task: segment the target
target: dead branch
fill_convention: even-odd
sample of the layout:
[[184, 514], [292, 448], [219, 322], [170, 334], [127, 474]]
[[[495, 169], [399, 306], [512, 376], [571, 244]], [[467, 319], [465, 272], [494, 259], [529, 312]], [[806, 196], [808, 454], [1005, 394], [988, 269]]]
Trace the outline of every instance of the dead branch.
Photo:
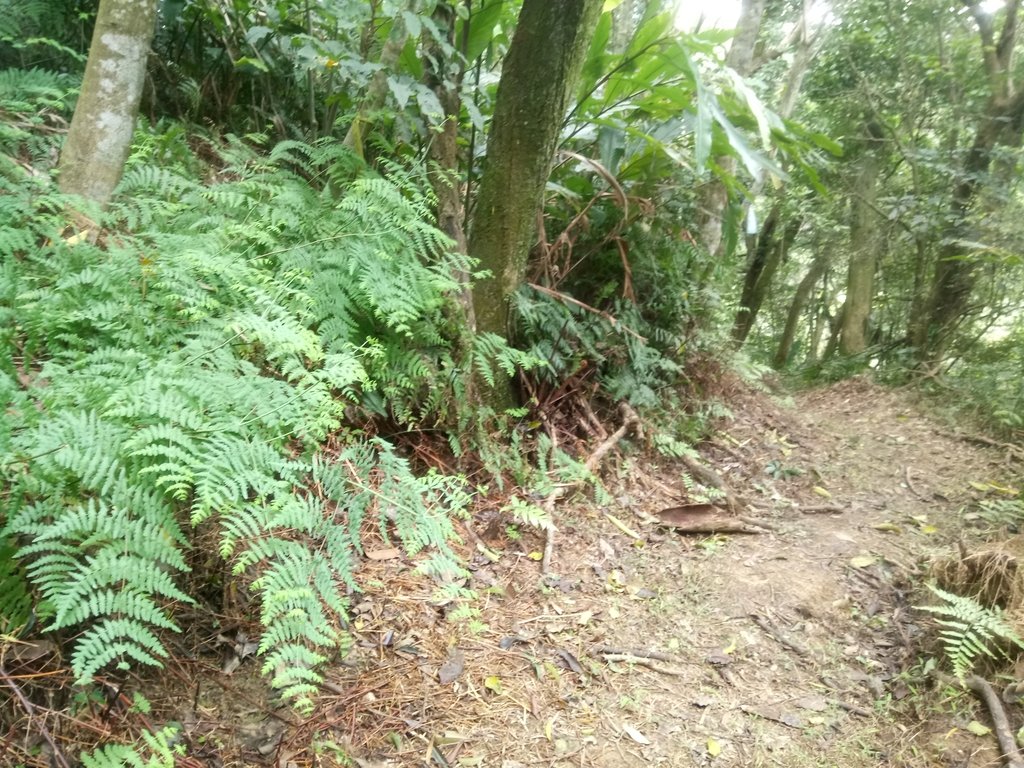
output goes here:
[[1008, 458], [1015, 460], [1024, 462], [1024, 447], [1016, 444], [999, 441], [982, 436], [965, 433], [947, 432], [942, 432], [941, 435], [966, 442], [970, 442], [989, 447], [997, 448], [1006, 451]]
[[647, 344], [647, 339], [622, 323], [616, 318], [609, 313], [591, 306], [568, 295], [535, 283], [530, 282], [526, 284], [539, 292], [557, 299], [561, 301], [575, 305], [585, 310], [595, 314], [605, 319], [614, 327], [633, 336], [642, 342]]
[[818, 514], [843, 513], [847, 511], [845, 507], [834, 504], [826, 504], [822, 505], [803, 506], [798, 509], [804, 514]]
[[683, 672], [663, 667], [651, 659], [632, 655], [628, 653], [622, 654], [602, 654], [603, 658], [609, 662], [623, 662], [646, 667], [661, 674], [680, 677], [684, 676]]
[[721, 533], [744, 534], [762, 534], [763, 529], [756, 528], [747, 521], [725, 514], [718, 508], [709, 504], [694, 504], [660, 510], [657, 514], [659, 525], [670, 527], [684, 534], [712, 534]]
[[909, 465], [904, 466], [904, 477], [907, 486], [914, 496], [923, 501], [927, 501], [928, 499], [920, 493], [917, 490], [913, 484], [911, 478], [911, 469]]
[[868, 718], [872, 717], [872, 712], [865, 708], [835, 698], [831, 698], [826, 701], [831, 705], [858, 716]]
[[[635, 411], [626, 403], [620, 403], [620, 410], [623, 415], [623, 423], [617, 430], [599, 445], [583, 464], [589, 473], [595, 472], [604, 456], [608, 454], [628, 432], [639, 424], [639, 418]], [[546, 531], [545, 543], [541, 565], [541, 573], [546, 576], [550, 571], [550, 565], [553, 555], [555, 530], [551, 525]], [[570, 489], [574, 489], [582, 485], [584, 481], [580, 480], [570, 484], [560, 486], [552, 491], [543, 503], [543, 508], [551, 513], [557, 500], [566, 495]]]
[[696, 460], [683, 455], [680, 459], [686, 467], [690, 474], [702, 484], [722, 491], [729, 511], [734, 513], [739, 507], [739, 502], [728, 486], [717, 472]]

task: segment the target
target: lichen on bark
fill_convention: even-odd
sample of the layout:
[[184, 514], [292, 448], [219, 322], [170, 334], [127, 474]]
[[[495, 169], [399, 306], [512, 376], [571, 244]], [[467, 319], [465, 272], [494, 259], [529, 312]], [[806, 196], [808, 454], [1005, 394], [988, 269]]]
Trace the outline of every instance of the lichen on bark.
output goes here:
[[84, 77], [72, 124], [59, 163], [60, 187], [63, 192], [80, 195], [105, 206], [109, 201], [121, 177], [128, 155], [144, 81], [148, 54], [154, 31], [157, 6], [156, 0], [101, 0]]

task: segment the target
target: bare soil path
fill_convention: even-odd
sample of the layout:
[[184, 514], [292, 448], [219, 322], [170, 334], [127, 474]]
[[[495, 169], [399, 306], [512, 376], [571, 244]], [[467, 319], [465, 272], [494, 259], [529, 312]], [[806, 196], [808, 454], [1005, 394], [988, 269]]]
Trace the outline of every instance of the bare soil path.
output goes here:
[[979, 483], [1009, 481], [999, 453], [959, 439], [912, 404], [910, 396], [858, 379], [799, 395], [790, 405], [774, 406], [762, 395], [744, 395], [705, 452], [705, 459], [743, 500], [742, 516], [765, 523], [757, 534], [690, 537], [651, 523], [656, 511], [685, 502], [691, 479], [678, 463], [630, 458], [605, 467], [615, 503], [560, 507], [554, 581], [543, 583], [535, 558], [543, 542], [530, 532], [517, 540], [495, 525], [486, 543], [501, 559], [475, 554], [472, 569], [478, 617], [454, 621], [400, 558], [369, 562], [369, 589], [354, 605], [356, 648], [316, 714], [284, 737], [273, 753], [279, 766], [343, 765], [346, 752], [358, 766], [612, 767], [645, 766], [971, 766], [1001, 765], [993, 739], [965, 731], [971, 719], [987, 720], [969, 695], [946, 701], [921, 672], [927, 634], [914, 607], [931, 562], [955, 552]]

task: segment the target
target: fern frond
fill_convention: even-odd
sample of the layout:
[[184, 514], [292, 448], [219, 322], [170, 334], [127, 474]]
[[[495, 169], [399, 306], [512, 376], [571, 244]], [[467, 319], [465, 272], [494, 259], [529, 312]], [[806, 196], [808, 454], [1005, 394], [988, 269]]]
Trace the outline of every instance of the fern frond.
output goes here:
[[945, 603], [938, 606], [918, 606], [921, 610], [943, 617], [935, 621], [943, 628], [939, 632], [945, 653], [951, 664], [955, 675], [961, 680], [970, 674], [981, 657], [996, 658], [996, 651], [1008, 643], [1024, 650], [1024, 641], [1017, 634], [998, 607], [987, 607], [972, 598], [945, 591], [934, 585], [928, 585], [930, 590]]

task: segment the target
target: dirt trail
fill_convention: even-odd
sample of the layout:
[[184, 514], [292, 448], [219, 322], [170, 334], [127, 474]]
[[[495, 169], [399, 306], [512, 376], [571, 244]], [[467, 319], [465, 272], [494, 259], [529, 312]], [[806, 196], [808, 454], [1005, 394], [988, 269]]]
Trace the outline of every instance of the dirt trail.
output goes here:
[[[540, 586], [534, 539], [492, 541], [503, 557], [496, 563], [474, 559], [472, 588], [484, 596], [477, 625], [447, 621], [429, 601], [429, 588], [410, 581], [396, 598], [393, 591], [407, 572], [399, 562], [377, 564], [380, 593], [369, 592], [356, 607], [358, 645], [352, 661], [362, 670], [338, 675], [338, 697], [328, 699], [301, 737], [343, 744], [350, 733], [360, 733], [357, 763], [362, 766], [449, 765], [518, 768], [522, 766], [862, 766], [999, 765], [998, 754], [985, 739], [956, 729], [971, 720], [969, 697], [944, 712], [914, 705], [915, 676], [899, 676], [917, 663], [922, 629], [907, 592], [935, 556], [950, 553], [961, 531], [961, 510], [976, 496], [968, 481], [1006, 480], [998, 455], [957, 439], [913, 407], [907, 395], [857, 380], [798, 396], [790, 407], [768, 405], [763, 396], [746, 396], [705, 456], [747, 504], [743, 515], [763, 520], [771, 530], [746, 536], [688, 538], [650, 524], [651, 513], [679, 503], [687, 484], [679, 465], [623, 462], [609, 485], [621, 488], [613, 506], [562, 508], [554, 568], [561, 576], [551, 587]], [[634, 540], [606, 517], [606, 510], [641, 536]]]

